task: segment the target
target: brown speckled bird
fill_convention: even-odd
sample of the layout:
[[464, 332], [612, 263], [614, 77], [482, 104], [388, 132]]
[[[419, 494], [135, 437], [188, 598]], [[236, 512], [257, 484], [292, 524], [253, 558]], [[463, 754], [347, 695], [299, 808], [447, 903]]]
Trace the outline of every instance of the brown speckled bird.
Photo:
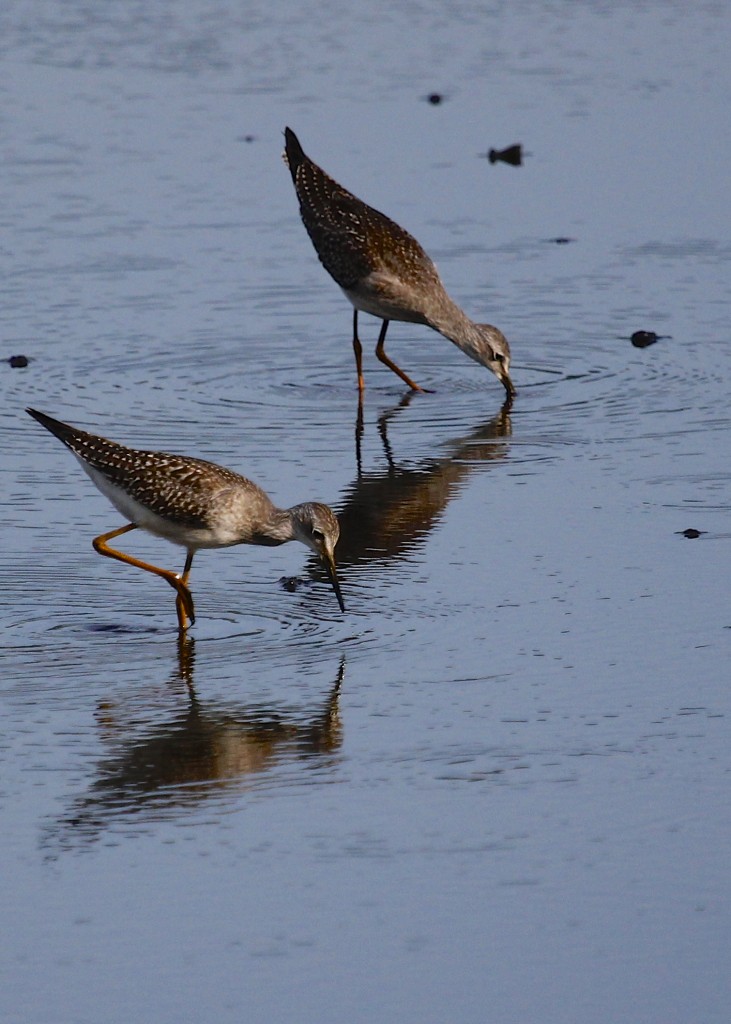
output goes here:
[[[326, 504], [306, 502], [287, 509], [276, 508], [264, 491], [248, 479], [228, 469], [203, 460], [161, 452], [132, 449], [68, 425], [30, 408], [27, 412], [68, 447], [97, 487], [130, 523], [94, 539], [93, 546], [98, 553], [156, 574], [167, 581], [177, 591], [176, 608], [181, 631], [194, 622], [193, 599], [187, 584], [194, 555], [200, 548], [217, 548], [243, 544], [276, 546], [291, 540], [300, 540], [317, 554], [327, 570], [341, 610], [345, 610], [335, 566], [334, 551], [339, 535], [338, 519]], [[138, 527], [186, 548], [187, 555], [182, 576], [144, 562], [109, 547], [107, 542]]]
[[424, 324], [439, 332], [469, 356], [495, 373], [511, 399], [517, 393], [509, 375], [510, 353], [508, 342], [500, 330], [491, 325], [474, 323], [449, 296], [432, 261], [415, 238], [397, 224], [344, 189], [305, 154], [294, 132], [285, 127], [285, 160], [289, 167], [299, 202], [302, 219], [320, 260], [354, 306], [353, 341], [360, 392], [365, 387], [362, 369], [362, 346], [358, 336], [358, 310], [369, 313], [383, 320], [376, 348], [377, 357], [415, 391], [424, 390], [391, 360], [383, 348], [390, 319]]

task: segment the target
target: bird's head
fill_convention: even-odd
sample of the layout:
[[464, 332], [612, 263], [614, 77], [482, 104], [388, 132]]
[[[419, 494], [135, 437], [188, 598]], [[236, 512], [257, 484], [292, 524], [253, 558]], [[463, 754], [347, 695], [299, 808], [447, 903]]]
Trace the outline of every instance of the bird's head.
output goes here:
[[341, 611], [346, 611], [337, 575], [334, 552], [340, 533], [338, 519], [328, 505], [317, 503], [306, 503], [291, 511], [296, 512], [293, 517], [295, 536], [317, 554], [326, 569], [337, 598]]
[[477, 361], [492, 371], [504, 386], [508, 399], [515, 397], [516, 391], [509, 374], [509, 370], [511, 357], [509, 343], [500, 330], [490, 324], [477, 324], [478, 331], [469, 354]]

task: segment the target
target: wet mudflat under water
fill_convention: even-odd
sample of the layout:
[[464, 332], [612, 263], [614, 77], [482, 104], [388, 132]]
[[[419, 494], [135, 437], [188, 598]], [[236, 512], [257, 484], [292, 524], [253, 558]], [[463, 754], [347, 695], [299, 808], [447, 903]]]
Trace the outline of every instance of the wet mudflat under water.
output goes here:
[[[28, 355], [24, 370], [1, 363], [0, 744], [0, 920], [0, 1016], [13, 1024], [216, 1021], [705, 1022], [728, 1021], [729, 875], [729, 437], [731, 216], [728, 199], [728, 13], [722, 5], [642, 4], [377, 4], [355, 21], [337, 6], [194, 3], [147, 8], [19, 3], [1, 15], [3, 260], [0, 356]], [[125, 443], [208, 457], [250, 475], [283, 506], [309, 498], [331, 502], [342, 522], [339, 561], [347, 612], [341, 616], [327, 581], [301, 545], [199, 553], [191, 577], [199, 619], [185, 643], [176, 634], [172, 592], [160, 581], [94, 555], [90, 538], [121, 523], [69, 454], [22, 412], [27, 404]], [[437, 335], [408, 323], [390, 326], [389, 353], [434, 394], [409, 396], [373, 356], [378, 323], [362, 317], [368, 387], [360, 428], [347, 302], [314, 258], [280, 154], [285, 123], [329, 173], [413, 232], [436, 260], [449, 290], [471, 315], [498, 324], [511, 341], [517, 400], [508, 410], [496, 380]], [[131, 535], [126, 550], [179, 569], [183, 553], [154, 538]], [[490, 165], [487, 151], [522, 141], [524, 166]], [[629, 343], [637, 329], [664, 336], [643, 350]]]

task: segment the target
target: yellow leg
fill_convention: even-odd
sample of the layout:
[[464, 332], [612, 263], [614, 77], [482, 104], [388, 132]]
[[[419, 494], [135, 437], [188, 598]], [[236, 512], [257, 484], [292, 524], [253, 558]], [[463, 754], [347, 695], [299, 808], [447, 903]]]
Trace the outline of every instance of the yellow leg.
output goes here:
[[173, 572], [151, 565], [108, 546], [106, 542], [137, 528], [135, 524], [128, 524], [122, 527], [94, 539], [92, 543], [95, 551], [100, 554], [152, 573], [167, 581], [177, 592], [176, 606], [179, 625], [182, 631], [187, 628], [187, 618], [192, 625], [195, 620], [193, 600], [187, 585], [187, 580], [193, 555], [189, 552], [186, 562], [183, 579]]
[[376, 351], [377, 358], [396, 374], [414, 391], [424, 391], [424, 389], [417, 384], [389, 358], [384, 349], [385, 339], [388, 326], [390, 320], [384, 319], [377, 344]]
[[188, 610], [190, 613], [190, 623], [192, 626], [194, 619], [192, 601], [192, 596], [187, 585], [193, 558], [193, 552], [189, 551], [186, 558], [184, 570], [182, 577], [180, 581], [185, 588], [190, 599], [190, 606], [187, 608], [179, 593], [176, 599], [176, 608], [180, 630], [185, 631], [188, 625], [187, 618]]
[[362, 345], [358, 336], [358, 310], [354, 307], [353, 326], [353, 347], [355, 355], [358, 381], [359, 392], [361, 396], [365, 388], [365, 383], [362, 370]]

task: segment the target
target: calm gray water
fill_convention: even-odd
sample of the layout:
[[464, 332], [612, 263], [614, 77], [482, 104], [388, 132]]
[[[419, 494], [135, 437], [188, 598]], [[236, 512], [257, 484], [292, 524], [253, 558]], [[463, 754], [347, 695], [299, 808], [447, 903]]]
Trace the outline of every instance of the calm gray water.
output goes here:
[[[730, 1005], [729, 651], [731, 212], [728, 186], [731, 7], [715, 3], [373, 3], [357, 10], [338, 4], [16, 2], [0, 12], [2, 278], [0, 356], [28, 355], [27, 369], [1, 364], [0, 655], [0, 1018], [9, 1024], [301, 1022], [726, 1024]], [[280, 503], [325, 499], [341, 514], [340, 562], [347, 614], [302, 546], [201, 552], [191, 577], [199, 618], [187, 644], [177, 642], [172, 592], [160, 581], [94, 555], [91, 538], [122, 523], [65, 450], [22, 412], [27, 404], [134, 446], [170, 449], [218, 460], [255, 478]], [[360, 432], [348, 304], [313, 256], [280, 155], [284, 124], [294, 127], [308, 152], [348, 187], [410, 228], [437, 261], [448, 288], [473, 316], [499, 324], [512, 343], [518, 399], [508, 413], [496, 380], [437, 335], [410, 324], [391, 325], [389, 353], [434, 394], [412, 396], [373, 356], [378, 323], [363, 317], [368, 387]], [[134, 533], [125, 549], [176, 569], [182, 552]], [[490, 165], [486, 152], [521, 141], [525, 166]], [[628, 341], [637, 329], [667, 336], [643, 350]]]

